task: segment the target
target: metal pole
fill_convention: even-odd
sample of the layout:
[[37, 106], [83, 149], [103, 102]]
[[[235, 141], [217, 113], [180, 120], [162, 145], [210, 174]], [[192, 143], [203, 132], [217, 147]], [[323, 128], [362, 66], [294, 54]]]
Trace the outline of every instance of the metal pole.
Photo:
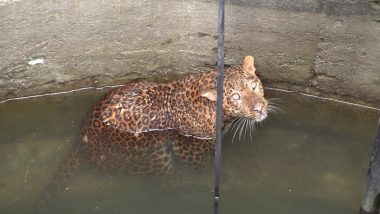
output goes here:
[[221, 157], [222, 126], [223, 104], [223, 93], [224, 71], [224, 16], [225, 10], [224, 8], [225, 4], [225, 0], [219, 0], [219, 4], [218, 27], [218, 43], [217, 66], [217, 100], [216, 123], [216, 133], [215, 156], [215, 178], [214, 201], [214, 214], [219, 214], [220, 185]]
[[380, 191], [380, 118], [379, 118], [376, 138], [371, 159], [368, 171], [368, 173], [367, 177], [368, 177], [366, 193], [365, 193], [360, 210], [359, 214], [377, 214], [379, 213], [379, 209], [380, 203], [379, 205]]

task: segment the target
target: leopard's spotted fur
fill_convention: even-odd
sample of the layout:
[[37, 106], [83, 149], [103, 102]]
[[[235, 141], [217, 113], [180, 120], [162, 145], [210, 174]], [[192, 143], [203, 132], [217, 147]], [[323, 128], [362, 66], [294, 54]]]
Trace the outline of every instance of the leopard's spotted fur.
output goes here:
[[[192, 136], [198, 138], [213, 138], [215, 134], [215, 123], [216, 109], [215, 105], [216, 95], [216, 71], [211, 72], [187, 76], [173, 82], [164, 84], [160, 83], [136, 83], [130, 84], [112, 91], [101, 100], [102, 104], [92, 119], [91, 124], [96, 127], [103, 126], [110, 126], [128, 133], [139, 133], [148, 132], [154, 130], [161, 130], [174, 129], [184, 135]], [[225, 73], [224, 90], [224, 121], [226, 122], [234, 117], [245, 117], [260, 121], [266, 117], [268, 102], [263, 96], [264, 92], [262, 84], [260, 80], [255, 74], [255, 70], [253, 57], [247, 55], [242, 66], [238, 66], [226, 69]]]
[[[173, 168], [172, 158], [176, 157], [187, 165], [194, 167], [198, 166], [203, 162], [205, 153], [213, 149], [214, 143], [216, 104], [216, 71], [187, 76], [170, 83], [133, 83], [114, 89], [104, 96], [94, 107], [91, 113], [87, 118], [85, 124], [80, 133], [80, 140], [73, 148], [66, 161], [50, 183], [45, 193], [45, 199], [51, 198], [52, 195], [65, 187], [68, 177], [82, 164], [93, 166], [98, 169], [118, 171], [122, 173], [144, 173], [164, 175], [169, 174]], [[225, 123], [235, 117], [245, 117], [257, 121], [264, 120], [267, 114], [268, 102], [264, 97], [263, 87], [259, 79], [255, 74], [255, 70], [253, 57], [246, 56], [243, 65], [226, 69], [225, 73], [223, 110]]]

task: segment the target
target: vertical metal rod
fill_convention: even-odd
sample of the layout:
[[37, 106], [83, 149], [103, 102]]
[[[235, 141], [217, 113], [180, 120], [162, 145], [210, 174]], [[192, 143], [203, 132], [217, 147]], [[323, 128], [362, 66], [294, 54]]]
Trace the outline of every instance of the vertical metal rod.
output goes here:
[[214, 201], [214, 214], [219, 214], [220, 185], [221, 163], [221, 152], [222, 130], [223, 103], [223, 93], [224, 71], [224, 16], [225, 10], [224, 8], [225, 4], [225, 0], [219, 0], [218, 28], [218, 42], [217, 65], [217, 100], [216, 123], [216, 132], [215, 155], [215, 178]]
[[380, 191], [380, 116], [379, 118], [377, 129], [376, 138], [371, 158], [367, 175], [367, 187], [360, 209], [360, 214], [379, 214], [379, 209], [380, 203], [379, 205]]

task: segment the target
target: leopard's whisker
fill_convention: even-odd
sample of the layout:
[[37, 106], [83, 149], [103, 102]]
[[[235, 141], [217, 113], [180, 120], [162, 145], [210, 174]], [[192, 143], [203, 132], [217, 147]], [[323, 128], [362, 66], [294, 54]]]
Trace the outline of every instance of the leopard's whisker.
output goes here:
[[249, 119], [245, 118], [244, 125], [243, 130], [244, 128], [244, 133], [242, 133], [243, 135], [243, 141], [244, 143], [246, 139], [247, 129], [247, 124], [248, 120]]
[[276, 101], [274, 102], [278, 101], [281, 101], [281, 99], [279, 98], [269, 98], [266, 100], [271, 101]]
[[234, 137], [238, 132], [239, 134], [239, 127], [240, 127], [243, 120], [243, 119], [242, 117], [239, 121], [239, 122], [235, 129], [235, 132]]
[[244, 121], [244, 119], [243, 117], [241, 121], [240, 119], [240, 122], [237, 128], [238, 134], [239, 132], [238, 139], [241, 140], [241, 132]]
[[242, 121], [241, 125], [239, 127], [239, 133], [238, 138], [240, 142], [241, 140], [242, 133], [241, 135], [241, 133], [244, 128], [245, 118], [243, 118]]
[[250, 132], [250, 136], [251, 140], [253, 140], [253, 136], [255, 132], [255, 125], [254, 127], [255, 121], [253, 120], [249, 120], [250, 127], [249, 128]]
[[226, 125], [225, 131], [228, 132], [229, 132], [230, 129], [231, 131], [231, 128], [234, 124], [237, 119], [240, 119], [238, 117], [236, 118], [234, 118], [231, 122]]
[[268, 99], [268, 112], [271, 113], [284, 113], [284, 111], [282, 109], [280, 104], [275, 101], [277, 101], [280, 99], [272, 98], [270, 99]]
[[282, 105], [279, 103], [268, 100], [268, 106], [272, 106], [279, 107]]
[[268, 106], [281, 106], [281, 104], [275, 102], [269, 101], [268, 102]]
[[232, 143], [234, 143], [235, 136], [238, 130], [239, 124], [241, 123], [242, 117], [241, 117], [236, 121], [235, 126], [236, 126], [232, 139]]
[[242, 138], [242, 134], [245, 126], [245, 118], [243, 118], [241, 125], [239, 128], [239, 140], [240, 142]]
[[[245, 136], [248, 137], [248, 136], [249, 135], [247, 134], [251, 135], [250, 124], [251, 120], [247, 118], [246, 121], [247, 119], [247, 125], [245, 127], [246, 131], [245, 129]], [[246, 133], [248, 132], [248, 134]], [[245, 142], [245, 139], [244, 140]]]
[[268, 106], [268, 110], [266, 110], [270, 113], [284, 113], [284, 112], [281, 108], [280, 106]]
[[251, 120], [249, 120], [248, 123], [248, 127], [249, 131], [248, 131], [250, 136], [250, 140], [252, 140], [252, 132], [251, 128], [252, 128]]
[[238, 117], [234, 119], [231, 123], [231, 130], [232, 130], [236, 127], [236, 123], [237, 124], [240, 119], [241, 121], [241, 117]]

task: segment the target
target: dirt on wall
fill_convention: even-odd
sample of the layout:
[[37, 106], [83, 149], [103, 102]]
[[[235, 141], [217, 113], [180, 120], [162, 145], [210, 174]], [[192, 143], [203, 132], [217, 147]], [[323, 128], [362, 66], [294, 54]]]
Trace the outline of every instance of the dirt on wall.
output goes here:
[[[147, 0], [143, 1], [127, 0], [123, 1], [99, 0], [63, 1], [51, 0], [0, 0], [0, 100], [23, 96], [69, 90], [84, 87], [120, 84], [135, 79], [165, 80], [172, 79], [180, 75], [208, 70], [215, 67], [217, 38], [217, 1], [199, 0], [186, 1], [182, 0]], [[350, 0], [298, 0], [294, 1], [232, 0], [227, 2], [226, 11], [226, 65], [240, 64], [245, 54], [255, 55], [258, 72], [266, 86], [292, 90], [380, 107], [380, 2], [375, 0], [354, 1]]]

